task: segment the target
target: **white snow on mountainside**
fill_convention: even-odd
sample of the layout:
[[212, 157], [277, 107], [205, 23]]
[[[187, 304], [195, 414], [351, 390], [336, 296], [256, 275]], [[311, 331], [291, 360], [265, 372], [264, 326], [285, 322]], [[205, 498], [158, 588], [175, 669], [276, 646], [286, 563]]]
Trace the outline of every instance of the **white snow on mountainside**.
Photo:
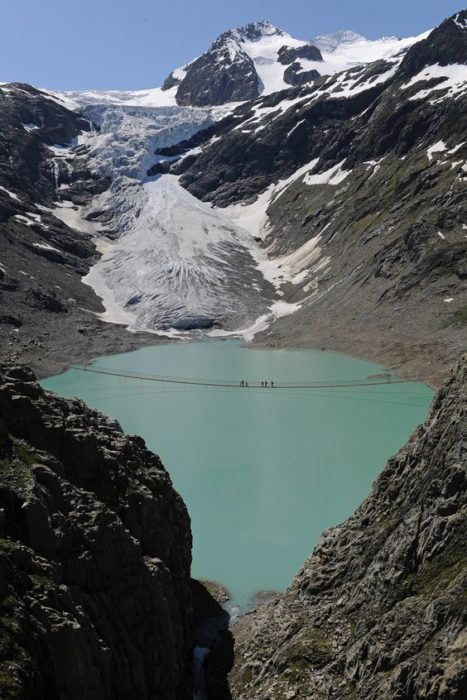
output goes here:
[[252, 40], [245, 37], [240, 29], [233, 33], [238, 36], [238, 44], [253, 62], [263, 87], [261, 94], [265, 95], [291, 87], [284, 80], [284, 67], [280, 64], [278, 54], [282, 46], [295, 48], [312, 44], [321, 50], [323, 61], [314, 61], [303, 58], [297, 59], [303, 71], [316, 70], [322, 75], [331, 75], [355, 66], [393, 57], [427, 36], [429, 31], [417, 37], [411, 37], [406, 39], [384, 38], [377, 40], [370, 40], [351, 31], [345, 31], [309, 42], [297, 39], [266, 22], [261, 24], [261, 38]]
[[375, 40], [370, 40], [349, 30], [327, 36], [319, 37], [310, 41], [321, 49], [324, 63], [313, 65], [321, 74], [333, 74], [355, 66], [374, 62], [378, 60], [389, 60], [408, 50], [412, 45], [426, 38], [430, 34], [430, 30], [418, 36], [400, 39], [395, 37], [386, 37]]
[[108, 91], [91, 90], [83, 91], [46, 91], [51, 95], [60, 103], [65, 107], [72, 110], [78, 110], [89, 105], [110, 105], [140, 107], [165, 107], [176, 106], [176, 88], [163, 92], [161, 88], [153, 88], [153, 89], [130, 91], [118, 91], [114, 90]]
[[[331, 75], [355, 66], [369, 63], [382, 59], [389, 59], [396, 56], [427, 36], [431, 32], [426, 32], [416, 37], [400, 39], [394, 37], [370, 40], [354, 32], [348, 30], [306, 41], [297, 39], [267, 22], [260, 22], [253, 25], [257, 28], [258, 36], [254, 39], [243, 28], [227, 32], [225, 40], [228, 44], [230, 61], [234, 61], [236, 53], [240, 51], [246, 53], [253, 62], [258, 75], [261, 94], [265, 95], [292, 87], [284, 81], [284, 66], [279, 61], [279, 51], [282, 47], [297, 48], [309, 45], [315, 45], [321, 50], [323, 61], [313, 61], [303, 58], [297, 59], [303, 71], [315, 69], [322, 75]], [[168, 90], [157, 88], [133, 91], [102, 91], [98, 90], [76, 91], [48, 91], [65, 106], [71, 109], [79, 109], [86, 105], [99, 104], [147, 107], [166, 107], [176, 105], [177, 85]], [[177, 80], [182, 80], [190, 63], [175, 70], [172, 74]]]
[[[337, 186], [350, 174], [338, 165], [327, 173], [313, 174], [317, 161], [312, 161], [285, 180], [273, 184], [251, 204], [237, 204], [221, 210], [198, 200], [181, 186], [176, 176], [164, 175], [153, 178], [146, 176], [148, 170], [158, 159], [154, 151], [186, 140], [233, 109], [235, 104], [199, 108], [176, 105], [177, 85], [167, 90], [48, 92], [65, 107], [81, 111], [98, 129], [81, 134], [78, 145], [87, 149], [91, 171], [110, 177], [112, 186], [83, 211], [66, 201], [66, 189], [59, 188], [57, 208], [61, 215], [98, 218], [100, 213], [111, 214], [112, 240], [102, 234], [103, 228], [93, 223], [101, 258], [84, 279], [104, 301], [104, 321], [126, 324], [130, 329], [172, 334], [200, 329], [218, 334], [237, 332], [248, 338], [279, 316], [295, 312], [300, 304], [286, 304], [281, 287], [286, 283], [300, 286], [306, 293], [313, 294], [318, 278], [330, 263], [320, 247], [321, 233], [293, 252], [278, 257], [274, 250], [266, 250], [257, 243], [268, 229], [267, 208], [289, 183], [303, 177], [305, 184]], [[406, 50], [429, 33], [410, 39], [387, 38], [373, 41], [348, 31], [305, 42], [263, 22], [245, 32], [241, 29], [221, 35], [228, 44], [225, 60], [234, 60], [236, 50], [246, 53], [255, 65], [263, 95], [290, 87], [283, 80], [285, 66], [278, 59], [281, 48], [295, 49], [312, 44], [320, 49], [323, 61], [299, 60], [303, 70], [317, 69], [321, 75], [340, 74], [330, 87], [331, 77], [312, 93], [282, 100], [279, 107], [255, 105], [249, 127], [261, 129], [271, 110], [281, 113], [298, 102], [318, 100], [324, 90], [335, 90], [339, 97], [353, 95], [393, 76]], [[389, 58], [389, 68], [369, 83], [343, 70]], [[171, 73], [178, 80], [183, 80], [189, 64]], [[453, 89], [458, 89], [458, 74], [452, 76]], [[90, 223], [84, 219], [80, 230], [86, 230]]]

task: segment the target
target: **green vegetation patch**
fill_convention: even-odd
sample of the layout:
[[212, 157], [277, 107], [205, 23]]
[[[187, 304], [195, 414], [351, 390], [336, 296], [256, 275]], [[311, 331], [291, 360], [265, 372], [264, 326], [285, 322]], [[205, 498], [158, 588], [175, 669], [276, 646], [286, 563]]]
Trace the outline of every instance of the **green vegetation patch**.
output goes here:
[[447, 321], [447, 325], [451, 325], [460, 326], [467, 324], [467, 304], [458, 309], [452, 314], [449, 317]]
[[0, 603], [0, 657], [2, 661], [0, 664], [0, 697], [4, 700], [15, 700], [22, 697], [24, 688], [18, 673], [18, 669], [21, 665], [25, 655], [24, 651], [18, 644], [18, 640], [23, 633], [20, 617], [20, 600], [14, 595], [7, 595]]
[[333, 656], [332, 645], [332, 636], [324, 630], [318, 629], [310, 626], [303, 629], [299, 636], [294, 639], [284, 652], [287, 662], [287, 673], [298, 678], [302, 676], [311, 667], [319, 669], [323, 667], [332, 660]]
[[31, 469], [32, 465], [38, 462], [40, 458], [38, 454], [34, 452], [27, 443], [11, 436], [11, 454], [0, 459], [0, 487], [12, 489], [24, 496], [28, 496], [30, 493], [34, 484], [34, 478]]

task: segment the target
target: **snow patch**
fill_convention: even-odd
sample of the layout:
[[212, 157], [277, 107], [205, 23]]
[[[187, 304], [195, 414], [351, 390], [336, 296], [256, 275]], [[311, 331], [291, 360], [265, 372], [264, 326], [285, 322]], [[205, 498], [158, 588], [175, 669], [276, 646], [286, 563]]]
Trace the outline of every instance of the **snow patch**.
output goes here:
[[86, 220], [85, 216], [86, 208], [82, 206], [76, 206], [70, 201], [60, 201], [62, 202], [57, 202], [55, 208], [49, 209], [50, 213], [69, 227], [82, 233], [95, 234], [103, 229], [99, 223]]
[[433, 155], [436, 153], [441, 153], [446, 151], [447, 147], [443, 140], [441, 140], [435, 144], [429, 148], [428, 148], [427, 152], [427, 156], [430, 162], [433, 160]]
[[385, 156], [383, 156], [383, 157], [377, 160], [372, 160], [363, 162], [363, 165], [366, 165], [373, 168], [373, 171], [369, 177], [369, 179], [370, 179], [375, 176], [375, 175], [378, 171], [380, 169], [381, 165], [385, 158]]
[[17, 201], [21, 201], [19, 196], [2, 186], [0, 186], [0, 190], [4, 192], [10, 196], [13, 199]]
[[250, 204], [241, 203], [228, 206], [223, 209], [232, 221], [246, 231], [252, 236], [257, 238], [264, 239], [268, 232], [268, 221], [267, 210], [271, 204], [275, 201], [285, 188], [313, 169], [320, 159], [317, 158], [301, 167], [290, 176], [276, 183], [271, 184], [263, 193], [259, 194], [254, 202]]
[[304, 183], [308, 185], [328, 185], [335, 186], [339, 184], [351, 174], [352, 170], [344, 170], [342, 166], [345, 161], [342, 161], [325, 172], [316, 174], [307, 174], [304, 179]]
[[447, 150], [448, 155], [453, 155], [464, 146], [466, 142], [461, 142], [461, 143], [454, 147], [448, 151]]
[[273, 303], [269, 308], [269, 312], [258, 317], [252, 325], [233, 331], [228, 331], [217, 329], [209, 332], [208, 336], [212, 338], [227, 337], [242, 337], [246, 342], [251, 342], [257, 334], [268, 329], [271, 324], [277, 319], [294, 313], [302, 307], [302, 303], [288, 303], [280, 300]]
[[458, 13], [454, 19], [455, 20], [453, 20], [457, 27], [461, 29], [462, 30], [467, 30], [467, 19], [462, 19], [461, 17], [461, 13]]
[[434, 103], [441, 101], [449, 97], [457, 97], [461, 95], [465, 92], [467, 81], [467, 65], [457, 64], [442, 66], [435, 64], [425, 68], [421, 71], [408, 82], [402, 85], [400, 89], [408, 89], [420, 82], [425, 82], [436, 79], [441, 80], [436, 85], [422, 90], [410, 97], [410, 101], [423, 99], [428, 96], [441, 91], [448, 91], [444, 94], [431, 102]]
[[40, 249], [55, 251], [56, 252], [60, 253], [62, 252], [58, 249], [46, 243], [42, 243], [36, 242], [34, 244], [33, 242], [33, 246]]
[[32, 226], [42, 222], [41, 215], [30, 212], [25, 213], [27, 214], [18, 214], [14, 215], [14, 218], [28, 226]]

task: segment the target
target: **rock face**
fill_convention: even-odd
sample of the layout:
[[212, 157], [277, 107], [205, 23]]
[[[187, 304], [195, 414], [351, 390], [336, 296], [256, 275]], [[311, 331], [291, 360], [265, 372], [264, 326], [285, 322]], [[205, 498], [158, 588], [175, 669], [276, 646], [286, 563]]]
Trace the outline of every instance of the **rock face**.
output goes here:
[[159, 458], [148, 452], [141, 438], [125, 436], [117, 423], [85, 407], [83, 402], [62, 400], [41, 390], [28, 370], [11, 369], [0, 376], [0, 697], [6, 698], [117, 700], [135, 698], [181, 700], [191, 697], [192, 628], [190, 583], [191, 535], [188, 514]]
[[[263, 21], [249, 24], [244, 27], [222, 33], [207, 51], [194, 61], [170, 74], [161, 88], [166, 91], [178, 86], [176, 97], [178, 105], [209, 106], [255, 99], [266, 90], [266, 93], [286, 87], [285, 83], [296, 85], [308, 82], [316, 77], [317, 70], [307, 71], [302, 68], [299, 60], [323, 61], [320, 50], [311, 44], [294, 39], [268, 22]], [[294, 71], [290, 65], [298, 63]], [[271, 70], [263, 72], [265, 66]]]
[[167, 90], [178, 84], [177, 97], [178, 104], [198, 106], [217, 105], [233, 102], [254, 99], [259, 95], [258, 78], [253, 62], [246, 52], [242, 50], [240, 43], [241, 36], [250, 37], [259, 31], [253, 24], [238, 31], [228, 31], [220, 35], [210, 48], [197, 59], [183, 69], [184, 75], [180, 79], [173, 73], [164, 81], [163, 90]]
[[320, 77], [320, 75], [318, 71], [314, 69], [307, 71], [302, 69], [301, 64], [297, 62], [294, 62], [284, 71], [284, 81], [293, 86], [303, 85], [312, 81]]
[[[236, 39], [230, 31], [219, 37], [213, 45], [210, 50], [190, 64], [183, 79], [180, 83], [177, 93], [177, 102], [181, 105], [192, 105], [197, 106], [218, 105], [232, 102], [253, 99], [259, 95], [258, 84], [258, 78], [252, 60], [245, 52], [232, 47]], [[169, 84], [166, 80], [165, 87]]]
[[284, 46], [279, 49], [278, 56], [278, 61], [284, 65], [289, 65], [298, 59], [303, 58], [313, 61], [322, 61], [323, 59], [320, 50], [315, 46], [309, 44], [304, 46], [294, 47], [290, 47]]
[[465, 603], [467, 576], [465, 545], [467, 530], [467, 506], [466, 357], [454, 375], [436, 397], [426, 423], [415, 432], [406, 446], [387, 464], [369, 497], [347, 522], [326, 532], [288, 591], [245, 617], [232, 627], [236, 642], [236, 660], [231, 676], [231, 697], [241, 699], [323, 698], [382, 700], [425, 698], [429, 700], [460, 700], [467, 697], [467, 610]]
[[427, 66], [438, 64], [444, 66], [459, 64], [467, 64], [467, 43], [466, 39], [467, 25], [467, 10], [463, 10], [452, 17], [447, 19], [428, 36], [426, 40], [415, 45], [404, 59], [401, 69], [402, 76], [414, 76]]

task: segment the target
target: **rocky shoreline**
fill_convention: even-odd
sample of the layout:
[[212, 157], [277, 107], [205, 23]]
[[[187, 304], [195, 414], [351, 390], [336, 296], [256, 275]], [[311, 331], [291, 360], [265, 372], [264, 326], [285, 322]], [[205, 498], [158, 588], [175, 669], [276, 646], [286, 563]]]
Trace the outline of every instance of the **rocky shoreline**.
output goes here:
[[[350, 332], [336, 326], [331, 327], [327, 324], [307, 329], [292, 316], [277, 321], [266, 331], [259, 334], [250, 342], [245, 342], [238, 336], [245, 348], [319, 350], [338, 353], [379, 364], [394, 371], [400, 378], [421, 380], [434, 388], [439, 388], [449, 375], [453, 364], [464, 349], [457, 339], [450, 343], [394, 335], [381, 329]], [[130, 352], [152, 345], [196, 341], [201, 336], [186, 336], [180, 339], [165, 338], [151, 333], [127, 331], [126, 327], [87, 318], [85, 330], [78, 323], [79, 316], [76, 321], [71, 318], [58, 330], [45, 334], [45, 339], [38, 340], [36, 334], [24, 327], [21, 340], [2, 348], [2, 362], [6, 365], [20, 364], [32, 368], [39, 379], [62, 373], [75, 364], [88, 363], [98, 357]]]

